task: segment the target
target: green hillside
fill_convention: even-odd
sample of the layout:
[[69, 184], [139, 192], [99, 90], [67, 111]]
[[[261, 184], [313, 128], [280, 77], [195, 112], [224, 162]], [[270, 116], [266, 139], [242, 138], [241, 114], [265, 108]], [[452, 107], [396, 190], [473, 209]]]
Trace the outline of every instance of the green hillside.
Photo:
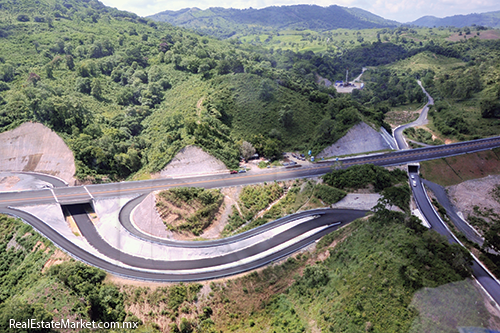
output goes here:
[[498, 28], [500, 27], [500, 11], [492, 11], [494, 12], [479, 13], [475, 13], [464, 15], [458, 15], [450, 16], [442, 18], [438, 18], [434, 16], [425, 16], [418, 19], [414, 21], [408, 24], [426, 27], [441, 27], [439, 26], [448, 27], [456, 27], [460, 28], [468, 26], [478, 26]]
[[[0, 8], [0, 131], [9, 130], [26, 121], [40, 121], [60, 134], [73, 151], [77, 162], [77, 177], [98, 181], [104, 176], [122, 179], [161, 170], [184, 145], [196, 144], [223, 161], [230, 168], [236, 167], [239, 157], [239, 141], [246, 140], [256, 145], [258, 152], [270, 158], [280, 155], [283, 149], [318, 149], [338, 139], [337, 135], [316, 136], [329, 104], [329, 95], [335, 97], [334, 90], [317, 86], [315, 74], [333, 78], [337, 70], [318, 54], [275, 53], [259, 48], [251, 48], [202, 36], [183, 29], [141, 18], [133, 14], [106, 7], [97, 1], [41, 1], [24, 1], [22, 5], [3, 2]], [[342, 109], [337, 108], [328, 116], [333, 120]], [[382, 124], [379, 119], [368, 117], [366, 121]], [[357, 121], [342, 125], [343, 131]], [[263, 126], [256, 126], [258, 118]]]
[[322, 31], [342, 28], [349, 29], [360, 29], [390, 27], [399, 26], [398, 22], [388, 20], [358, 8], [349, 8], [333, 5], [326, 7], [322, 7], [315, 5], [294, 5], [290, 6], [275, 6], [258, 9], [249, 8], [245, 9], [221, 8], [217, 7], [204, 10], [196, 8], [188, 8], [177, 11], [165, 11], [149, 16], [152, 20], [170, 23], [174, 25], [194, 29], [202, 33], [222, 38], [227, 38], [237, 35], [253, 34], [277, 30], [307, 30]]

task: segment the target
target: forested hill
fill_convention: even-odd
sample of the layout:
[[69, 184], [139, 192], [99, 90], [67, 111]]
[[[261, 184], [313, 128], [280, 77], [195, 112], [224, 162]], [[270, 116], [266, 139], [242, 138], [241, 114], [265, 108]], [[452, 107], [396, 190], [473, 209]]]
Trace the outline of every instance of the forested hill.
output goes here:
[[174, 25], [195, 29], [203, 33], [223, 38], [227, 38], [242, 32], [253, 33], [261, 31], [293, 29], [307, 29], [321, 31], [341, 28], [354, 29], [360, 29], [394, 27], [400, 24], [396, 22], [387, 20], [358, 8], [348, 8], [335, 5], [324, 7], [313, 5], [292, 5], [294, 6], [268, 7], [261, 9], [239, 9], [211, 8], [204, 10], [196, 8], [188, 8], [177, 11], [165, 11], [149, 16], [152, 20], [168, 22]]
[[181, 148], [187, 145], [197, 145], [225, 163], [230, 168], [237, 168], [240, 153], [239, 148], [243, 141], [251, 142], [259, 154], [271, 158], [288, 149], [317, 152], [343, 135], [352, 126], [362, 119], [380, 126], [383, 118], [379, 111], [359, 105], [348, 97], [336, 98], [335, 89], [316, 85], [316, 74], [331, 80], [344, 75], [346, 64], [335, 63], [333, 58], [308, 52], [302, 54], [289, 51], [270, 52], [266, 50], [201, 36], [194, 32], [107, 7], [97, 1], [73, 0], [24, 0], [17, 3], [0, 0], [0, 131], [10, 130], [27, 121], [40, 122], [57, 132], [74, 152], [77, 168], [76, 177], [99, 181], [104, 176], [115, 179], [144, 176], [163, 168]]
[[460, 28], [473, 25], [497, 28], [500, 27], [500, 11], [493, 11], [495, 12], [479, 13], [474, 13], [466, 15], [457, 15], [440, 18], [433, 16], [425, 16], [420, 18], [415, 21], [408, 23], [414, 25], [426, 27], [441, 27], [451, 26]]

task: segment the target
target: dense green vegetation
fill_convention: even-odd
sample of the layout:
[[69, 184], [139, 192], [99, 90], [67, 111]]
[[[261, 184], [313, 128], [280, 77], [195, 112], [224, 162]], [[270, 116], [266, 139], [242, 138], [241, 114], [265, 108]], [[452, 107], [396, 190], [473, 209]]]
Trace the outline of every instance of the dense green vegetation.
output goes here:
[[242, 204], [241, 206], [244, 220], [248, 220], [252, 218], [256, 213], [264, 209], [272, 203], [281, 197], [284, 191], [283, 187], [279, 185], [276, 181], [272, 183], [263, 185], [256, 185], [246, 186], [242, 191], [239, 198]]
[[[42, 269], [56, 249], [50, 242], [42, 237], [29, 226], [15, 219], [0, 215], [0, 254], [2, 264], [0, 268], [0, 283], [2, 291], [0, 297], [0, 331], [5, 332], [19, 332], [9, 328], [9, 320], [26, 321], [31, 319], [48, 321], [52, 320], [57, 321], [63, 319], [91, 321], [114, 321], [133, 320], [124, 310], [123, 295], [116, 286], [102, 283], [106, 275], [103, 271], [72, 260], [52, 267], [42, 274]], [[29, 332], [53, 332], [45, 328], [35, 329]]]
[[322, 177], [325, 183], [331, 186], [341, 189], [358, 189], [372, 186], [374, 190], [378, 192], [394, 185], [402, 182], [407, 179], [407, 173], [400, 169], [395, 169], [390, 171], [382, 167], [376, 166], [369, 164], [357, 165], [344, 169], [333, 170], [333, 171], [323, 176]]
[[[211, 308], [219, 308], [219, 315], [215, 320], [216, 328], [241, 332], [260, 332], [270, 327], [277, 332], [300, 332], [307, 330], [354, 332], [368, 331], [379, 332], [407, 332], [414, 325], [413, 331], [424, 330], [437, 324], [436, 320], [451, 333], [456, 327], [439, 319], [425, 316], [411, 306], [415, 295], [423, 287], [434, 288], [470, 276], [471, 257], [465, 249], [457, 245], [449, 245], [446, 239], [420, 225], [419, 220], [406, 213], [392, 212], [380, 206], [369, 220], [355, 222], [345, 230], [341, 229], [325, 237], [318, 245], [317, 254], [329, 252], [328, 259], [319, 262], [314, 255], [310, 259], [308, 253], [289, 259], [281, 265], [273, 266], [239, 279], [223, 288], [218, 288], [210, 304]], [[478, 312], [469, 312], [461, 314], [460, 323], [476, 323]], [[480, 298], [471, 287], [467, 286], [468, 297]], [[224, 299], [238, 299], [237, 304], [225, 304]], [[482, 306], [480, 316], [489, 317]], [[403, 209], [408, 212], [408, 201]], [[332, 242], [337, 245], [327, 249]]]
[[[63, 3], [57, 0], [53, 3], [24, 1], [23, 5], [3, 4], [1, 8], [0, 43], [0, 131], [11, 129], [26, 121], [40, 121], [59, 133], [74, 152], [77, 163], [77, 177], [100, 181], [105, 175], [115, 179], [145, 176], [164, 167], [181, 148], [189, 144], [196, 145], [223, 161], [229, 168], [236, 169], [239, 158], [239, 146], [245, 141], [252, 143], [258, 153], [269, 158], [278, 158], [283, 150], [313, 150], [315, 154], [344, 135], [350, 127], [362, 120], [389, 129], [383, 118], [391, 107], [422, 102], [425, 97], [415, 81], [419, 76], [437, 99], [432, 126], [445, 135], [465, 139], [497, 133], [498, 89], [495, 66], [497, 42], [470, 38], [458, 43], [445, 42], [443, 38], [451, 31], [436, 29], [433, 33], [406, 27], [388, 28], [352, 33], [348, 31], [324, 32], [307, 36], [306, 43], [328, 40], [337, 43], [322, 54], [311, 52], [295, 52], [290, 48], [268, 48], [264, 45], [240, 43], [236, 40], [220, 41], [103, 6], [97, 2], [80, 2], [75, 0]], [[459, 59], [468, 65], [456, 67], [449, 73], [436, 73], [429, 70], [371, 69], [366, 73], [366, 89], [339, 98], [334, 89], [319, 84], [318, 76], [334, 80], [343, 79], [347, 67], [354, 76], [365, 66], [386, 65], [428, 52], [446, 59]], [[346, 33], [360, 39], [354, 46], [342, 46]], [[462, 103], [463, 111], [457, 115], [450, 115], [456, 103]]]
[[187, 231], [197, 236], [201, 234], [203, 230], [210, 226], [221, 207], [224, 197], [219, 189], [208, 190], [203, 188], [189, 187], [175, 188], [159, 192], [156, 205], [162, 217], [167, 217], [171, 215], [177, 216], [175, 220], [169, 219], [169, 223], [165, 225], [169, 230], [182, 231]]
[[335, 203], [339, 201], [346, 196], [346, 193], [343, 191], [330, 186], [325, 185], [321, 184], [317, 184], [315, 188], [314, 195], [325, 203], [327, 204], [331, 204]]
[[416, 129], [412, 127], [404, 130], [404, 134], [410, 139], [419, 142], [432, 145], [440, 145], [444, 143], [441, 140], [437, 139], [433, 139], [432, 134], [432, 133], [421, 128]]
[[399, 25], [397, 22], [386, 20], [371, 13], [358, 8], [349, 8], [333, 5], [326, 7], [322, 7], [315, 5], [295, 5], [291, 6], [275, 6], [258, 9], [249, 8], [245, 9], [222, 8], [218, 7], [201, 10], [197, 8], [188, 8], [176, 11], [165, 11], [149, 16], [152, 20], [167, 22], [177, 26], [195, 29], [203, 34], [211, 35], [220, 38], [229, 38], [243, 33], [253, 34], [279, 30], [303, 30], [308, 29], [320, 31], [342, 28], [353, 29], [364, 29], [369, 28], [392, 27]]
[[1, 24], [0, 91], [0, 131], [9, 130], [26, 121], [42, 122], [60, 134], [74, 152], [77, 163], [77, 177], [98, 181], [105, 176], [121, 179], [162, 169], [183, 146], [194, 143], [221, 160], [230, 168], [236, 168], [239, 157], [238, 145], [243, 141], [252, 142], [259, 152], [269, 158], [277, 157], [283, 149], [318, 150], [333, 142], [362, 116], [365, 121], [382, 124], [380, 117], [369, 109], [363, 107], [363, 115], [358, 115], [359, 104], [348, 102], [335, 102], [335, 90], [317, 86], [315, 74], [331, 77], [343, 73], [345, 65], [312, 53], [301, 54], [290, 51], [276, 52], [219, 41], [103, 6], [98, 2], [82, 2], [74, 0], [66, 2], [26, 1], [21, 5], [5, 3], [0, 9]]

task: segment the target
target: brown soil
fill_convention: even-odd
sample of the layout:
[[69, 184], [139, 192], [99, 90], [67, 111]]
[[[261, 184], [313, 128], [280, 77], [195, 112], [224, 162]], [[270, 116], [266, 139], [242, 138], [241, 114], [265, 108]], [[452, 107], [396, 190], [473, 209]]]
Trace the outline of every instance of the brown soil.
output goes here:
[[456, 41], [474, 38], [478, 38], [482, 40], [491, 40], [500, 39], [500, 32], [496, 30], [489, 30], [485, 31], [480, 31], [480, 35], [478, 37], [476, 33], [477, 32], [472, 32], [464, 38], [464, 33], [461, 37], [458, 33], [456, 33], [447, 38], [448, 41], [452, 41], [456, 42]]
[[474, 206], [478, 206], [482, 210], [491, 210], [494, 212], [500, 213], [500, 202], [493, 197], [492, 192], [497, 186], [500, 186], [500, 175], [494, 175], [478, 179], [465, 181], [459, 184], [447, 187], [448, 195], [458, 211], [462, 212], [466, 220], [469, 215], [478, 216], [473, 211]]
[[417, 111], [393, 111], [387, 112], [385, 116], [385, 120], [390, 124], [392, 128], [395, 128], [401, 125], [409, 123], [415, 121], [418, 117], [420, 113], [421, 109]]
[[60, 264], [64, 262], [69, 261], [71, 258], [66, 254], [57, 248], [55, 251], [43, 267], [42, 272], [45, 273], [51, 266]]
[[18, 182], [20, 181], [20, 178], [16, 176], [9, 176], [7, 177], [1, 177], [0, 179], [0, 183], [1, 187], [8, 191], [9, 190]]
[[[159, 194], [162, 192], [155, 193], [156, 210], [159, 214], [161, 219], [166, 226], [170, 226], [176, 228], [184, 224], [189, 223], [188, 218], [193, 215], [199, 210], [203, 208], [201, 203], [194, 201], [189, 205], [184, 203], [180, 205], [173, 204]], [[178, 230], [172, 231], [173, 239], [182, 240], [194, 240], [204, 238], [203, 236], [207, 231], [210, 238], [217, 238], [224, 227], [220, 222], [225, 209], [224, 202], [222, 202], [218, 211], [202, 235], [197, 236], [186, 230]]]
[[187, 146], [180, 150], [172, 160], [161, 172], [151, 175], [152, 178], [165, 178], [169, 177], [182, 176], [224, 173], [229, 173], [229, 171], [225, 165], [219, 160], [204, 151], [200, 148], [195, 146]]
[[0, 171], [27, 171], [38, 172], [56, 176], [61, 178], [68, 182], [70, 185], [74, 184], [74, 180], [75, 166], [73, 153], [56, 133], [43, 125], [38, 123], [27, 122], [15, 129], [0, 134]]
[[444, 186], [455, 185], [464, 181], [481, 178], [489, 175], [500, 174], [500, 160], [494, 151], [489, 150], [480, 152], [460, 155], [442, 159], [421, 162], [421, 172], [424, 178]]
[[238, 198], [241, 191], [242, 187], [223, 188], [221, 191], [224, 196], [224, 201], [218, 215], [217, 213], [218, 218], [205, 230], [201, 236], [201, 238], [206, 239], [213, 239], [220, 238], [222, 232], [227, 223], [228, 223], [229, 217], [232, 213], [232, 206], [234, 205], [241, 215], [240, 208], [238, 204]]

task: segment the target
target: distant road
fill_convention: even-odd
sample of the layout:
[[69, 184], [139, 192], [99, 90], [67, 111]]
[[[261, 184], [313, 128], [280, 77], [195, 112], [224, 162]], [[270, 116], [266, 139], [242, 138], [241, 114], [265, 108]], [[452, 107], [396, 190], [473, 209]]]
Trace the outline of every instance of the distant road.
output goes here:
[[408, 124], [400, 126], [394, 130], [394, 136], [399, 149], [408, 149], [409, 147], [404, 138], [403, 132], [406, 128], [424, 125], [428, 123], [427, 117], [429, 109], [429, 105], [434, 105], [434, 100], [427, 92], [422, 85], [421, 81], [417, 79], [417, 82], [423, 91], [426, 95], [428, 100], [421, 112], [418, 119]]

